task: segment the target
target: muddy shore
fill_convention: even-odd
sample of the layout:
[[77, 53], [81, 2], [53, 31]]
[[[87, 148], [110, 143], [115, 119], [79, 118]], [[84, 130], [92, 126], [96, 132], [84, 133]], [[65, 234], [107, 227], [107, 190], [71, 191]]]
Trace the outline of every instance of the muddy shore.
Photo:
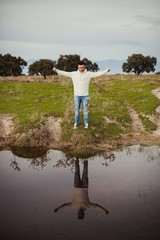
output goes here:
[[114, 139], [110, 139], [106, 141], [102, 141], [98, 143], [91, 143], [86, 146], [82, 146], [78, 138], [73, 140], [75, 142], [69, 141], [71, 142], [65, 142], [61, 140], [61, 125], [62, 119], [56, 119], [52, 117], [46, 119], [46, 124], [42, 128], [32, 129], [27, 132], [23, 133], [14, 133], [14, 124], [13, 119], [11, 115], [0, 115], [0, 136], [1, 134], [0, 142], [0, 146], [1, 150], [4, 149], [8, 149], [12, 150], [17, 148], [22, 149], [25, 147], [31, 150], [27, 150], [32, 152], [31, 148], [44, 149], [57, 149], [62, 151], [70, 156], [82, 155], [82, 157], [94, 155], [98, 153], [104, 153], [112, 151], [116, 149], [139, 144], [139, 145], [148, 146], [156, 145], [160, 146], [160, 135], [159, 128], [155, 131], [151, 133], [135, 131], [131, 134], [127, 135], [123, 135], [119, 137]]

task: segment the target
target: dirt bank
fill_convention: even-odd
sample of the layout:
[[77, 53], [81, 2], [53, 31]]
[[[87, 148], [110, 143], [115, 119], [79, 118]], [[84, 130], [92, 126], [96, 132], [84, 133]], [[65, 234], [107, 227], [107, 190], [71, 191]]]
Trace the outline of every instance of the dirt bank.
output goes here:
[[30, 129], [22, 133], [16, 132], [16, 125], [14, 121], [14, 117], [13, 115], [5, 114], [1, 114], [0, 117], [0, 146], [8, 145], [29, 146], [42, 146], [46, 147], [46, 146], [50, 147], [54, 145], [55, 146], [57, 147], [59, 145], [61, 137], [61, 126], [62, 120], [59, 118], [55, 118], [51, 116], [46, 118], [44, 124], [40, 127]]

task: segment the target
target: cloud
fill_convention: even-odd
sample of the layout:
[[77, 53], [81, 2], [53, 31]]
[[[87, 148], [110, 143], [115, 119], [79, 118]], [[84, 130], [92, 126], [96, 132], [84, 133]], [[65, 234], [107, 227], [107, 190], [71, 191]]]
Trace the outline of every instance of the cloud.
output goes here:
[[158, 16], [151, 16], [139, 15], [135, 17], [137, 18], [136, 19], [139, 24], [141, 23], [144, 27], [144, 24], [147, 26], [159, 27], [158, 28], [160, 27], [160, 17]]
[[63, 53], [68, 54], [75, 53], [84, 55], [85, 57], [90, 56], [95, 59], [105, 59], [107, 55], [110, 58], [114, 57], [118, 59], [126, 58], [130, 53], [139, 52], [146, 52], [152, 55], [160, 56], [159, 49], [159, 22], [160, 24], [158, 5], [160, 7], [159, 0], [134, 0], [136, 1], [123, 0], [119, 1], [115, 0], [110, 1], [104, 0], [95, 1], [95, 0], [82, 1], [68, 0], [67, 2], [63, 0], [48, 0], [44, 1], [38, 0], [30, 0], [26, 1], [18, 0], [2, 0], [0, 3], [0, 33], [0, 52], [9, 52], [33, 58], [36, 57], [58, 56]]

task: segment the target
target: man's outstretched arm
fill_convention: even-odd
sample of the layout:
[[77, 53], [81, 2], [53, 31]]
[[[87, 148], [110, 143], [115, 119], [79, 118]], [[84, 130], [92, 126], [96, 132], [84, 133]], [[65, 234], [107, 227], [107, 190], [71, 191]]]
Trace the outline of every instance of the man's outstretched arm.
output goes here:
[[98, 208], [102, 210], [107, 214], [109, 214], [109, 211], [107, 209], [100, 205], [96, 203], [91, 203], [91, 206], [95, 208]]
[[54, 210], [55, 213], [61, 209], [65, 208], [66, 207], [70, 207], [71, 205], [71, 203], [65, 203], [61, 205], [55, 209]]
[[53, 71], [60, 75], [66, 76], [67, 77], [71, 77], [72, 76], [72, 72], [63, 71], [58, 69], [55, 67], [53, 67]]
[[110, 68], [107, 68], [106, 70], [98, 72], [90, 72], [91, 78], [98, 77], [103, 75], [111, 71]]

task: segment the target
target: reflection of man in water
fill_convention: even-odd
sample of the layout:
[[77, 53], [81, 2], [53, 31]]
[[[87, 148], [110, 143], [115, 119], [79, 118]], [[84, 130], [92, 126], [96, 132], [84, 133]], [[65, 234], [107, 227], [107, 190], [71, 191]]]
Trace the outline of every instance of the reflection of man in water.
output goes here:
[[88, 162], [86, 159], [84, 162], [83, 169], [82, 180], [80, 176], [80, 171], [79, 162], [77, 159], [75, 162], [75, 169], [74, 188], [74, 193], [72, 202], [63, 204], [54, 210], [55, 214], [58, 210], [65, 208], [65, 207], [69, 207], [76, 208], [78, 211], [78, 219], [83, 219], [87, 208], [97, 208], [102, 210], [107, 214], [108, 214], [108, 210], [96, 203], [91, 203], [89, 199], [88, 192]]

